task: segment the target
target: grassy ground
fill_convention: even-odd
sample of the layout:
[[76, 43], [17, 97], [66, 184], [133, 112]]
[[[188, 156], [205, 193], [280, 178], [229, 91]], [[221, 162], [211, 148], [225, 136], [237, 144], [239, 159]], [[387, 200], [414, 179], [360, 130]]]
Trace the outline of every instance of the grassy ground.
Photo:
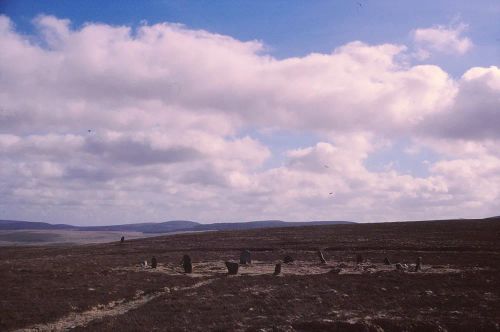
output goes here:
[[[0, 330], [13, 330], [40, 324], [63, 322], [59, 325], [37, 325], [42, 329], [61, 329], [65, 326], [73, 326], [77, 330], [102, 331], [139, 331], [165, 330], [178, 331], [206, 330], [247, 331], [381, 331], [442, 331], [499, 331], [500, 316], [500, 223], [492, 221], [432, 222], [346, 225], [189, 234], [126, 241], [123, 245], [117, 243], [64, 247], [4, 247], [0, 252]], [[252, 252], [253, 265], [242, 267], [238, 276], [227, 276], [224, 272], [224, 260], [237, 260], [244, 247]], [[423, 272], [397, 272], [393, 265], [385, 266], [382, 262], [386, 255], [393, 262], [407, 263], [412, 268], [417, 257], [422, 257], [424, 264]], [[190, 277], [182, 273], [179, 263], [185, 253], [193, 258], [194, 272]], [[273, 276], [274, 265], [288, 254], [297, 259], [293, 264], [283, 266], [283, 275]], [[140, 268], [138, 263], [154, 255], [158, 258], [159, 268], [155, 270]], [[322, 249], [328, 262], [325, 266], [320, 264], [316, 254], [316, 249]], [[116, 311], [103, 308], [114, 301], [120, 301]], [[356, 254], [362, 254], [366, 261], [359, 265], [355, 263]], [[95, 313], [95, 320], [87, 318]]]

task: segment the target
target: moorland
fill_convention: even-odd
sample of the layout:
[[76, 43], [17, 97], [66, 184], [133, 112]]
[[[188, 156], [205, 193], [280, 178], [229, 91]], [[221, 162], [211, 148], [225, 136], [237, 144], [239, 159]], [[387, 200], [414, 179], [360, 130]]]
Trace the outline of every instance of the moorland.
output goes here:
[[[0, 248], [0, 331], [9, 331], [279, 331], [496, 331], [500, 330], [500, 220], [485, 219], [309, 226], [301, 227], [208, 232], [153, 237], [100, 244], [56, 246], [8, 246]], [[246, 249], [251, 252], [252, 263], [240, 267], [237, 275], [228, 275], [224, 261], [238, 262], [241, 251]], [[193, 273], [185, 274], [180, 263], [183, 255], [190, 255], [193, 265]], [[159, 264], [155, 269], [141, 265], [144, 260], [150, 261], [154, 255]], [[422, 261], [421, 271], [415, 271], [415, 263], [419, 256]], [[281, 274], [273, 274], [276, 263], [282, 263]], [[288, 255], [294, 258], [293, 262], [284, 265], [283, 258]], [[317, 250], [322, 251], [327, 263], [320, 262]], [[363, 262], [357, 262], [358, 255], [362, 256]], [[383, 263], [387, 257], [391, 264]]]

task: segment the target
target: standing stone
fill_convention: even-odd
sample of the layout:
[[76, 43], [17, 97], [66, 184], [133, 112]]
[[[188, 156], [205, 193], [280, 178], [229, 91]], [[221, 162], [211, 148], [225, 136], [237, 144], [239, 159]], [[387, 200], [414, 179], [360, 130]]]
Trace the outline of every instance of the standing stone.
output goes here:
[[283, 260], [284, 263], [286, 264], [293, 263], [294, 261], [294, 260], [290, 255], [286, 255]]
[[391, 265], [391, 263], [388, 257], [385, 257], [384, 260], [384, 264], [387, 265]]
[[126, 237], [122, 236], [120, 242], [120, 243], [124, 243], [125, 238]]
[[238, 272], [239, 264], [237, 263], [226, 261], [225, 264], [228, 270], [228, 274], [231, 275], [236, 275]]
[[249, 264], [251, 264], [251, 252], [248, 250], [243, 250], [240, 255], [240, 264], [244, 265]]
[[151, 266], [154, 270], [157, 266], [157, 260], [155, 256], [153, 256], [151, 262]]
[[317, 253], [319, 257], [322, 264], [326, 264], [327, 263], [324, 257], [322, 251], [321, 253], [321, 249], [320, 251], [319, 249]]
[[422, 266], [421, 267], [422, 263], [422, 257], [418, 257], [417, 260], [415, 270], [417, 272], [421, 270]]
[[184, 269], [184, 272], [187, 273], [192, 273], [192, 263], [191, 259], [189, 255], [184, 255], [181, 263]]
[[361, 254], [357, 254], [356, 257], [356, 263], [358, 264], [363, 263], [364, 260], [362, 255]]
[[279, 263], [275, 265], [274, 275], [279, 275], [281, 272], [281, 263]]

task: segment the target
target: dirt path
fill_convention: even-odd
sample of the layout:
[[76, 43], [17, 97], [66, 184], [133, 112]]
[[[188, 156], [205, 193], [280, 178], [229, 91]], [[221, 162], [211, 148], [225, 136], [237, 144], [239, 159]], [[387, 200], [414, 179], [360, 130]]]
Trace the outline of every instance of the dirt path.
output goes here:
[[53, 331], [65, 331], [77, 327], [85, 326], [92, 321], [102, 319], [106, 317], [122, 315], [131, 310], [135, 309], [160, 296], [176, 291], [181, 291], [195, 289], [212, 283], [215, 279], [210, 279], [195, 283], [194, 285], [185, 287], [174, 287], [172, 288], [166, 287], [162, 290], [154, 293], [145, 295], [139, 290], [133, 300], [126, 302], [123, 300], [114, 301], [105, 305], [99, 305], [87, 311], [78, 313], [72, 313], [54, 322], [45, 324], [37, 324], [26, 328], [15, 330], [15, 332]]

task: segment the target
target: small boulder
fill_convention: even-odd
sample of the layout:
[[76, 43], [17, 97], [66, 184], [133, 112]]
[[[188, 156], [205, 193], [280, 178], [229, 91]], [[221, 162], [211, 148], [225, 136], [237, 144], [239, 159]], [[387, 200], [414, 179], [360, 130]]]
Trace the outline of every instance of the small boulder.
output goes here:
[[239, 264], [237, 263], [226, 261], [225, 264], [228, 270], [228, 274], [231, 275], [236, 275], [238, 272]]
[[291, 255], [287, 255], [283, 258], [283, 262], [286, 264], [293, 263], [294, 261], [293, 257], [289, 256]]
[[155, 256], [153, 256], [151, 262], [151, 266], [154, 270], [157, 266], [157, 260]]
[[391, 265], [391, 263], [388, 257], [385, 257], [384, 260], [384, 264], [387, 265]]
[[397, 263], [395, 267], [396, 267], [396, 270], [401, 271], [405, 271], [409, 268], [408, 267], [406, 264], [398, 263]]
[[364, 259], [362, 255], [361, 254], [357, 254], [356, 257], [356, 263], [359, 264], [360, 264], [364, 262]]

